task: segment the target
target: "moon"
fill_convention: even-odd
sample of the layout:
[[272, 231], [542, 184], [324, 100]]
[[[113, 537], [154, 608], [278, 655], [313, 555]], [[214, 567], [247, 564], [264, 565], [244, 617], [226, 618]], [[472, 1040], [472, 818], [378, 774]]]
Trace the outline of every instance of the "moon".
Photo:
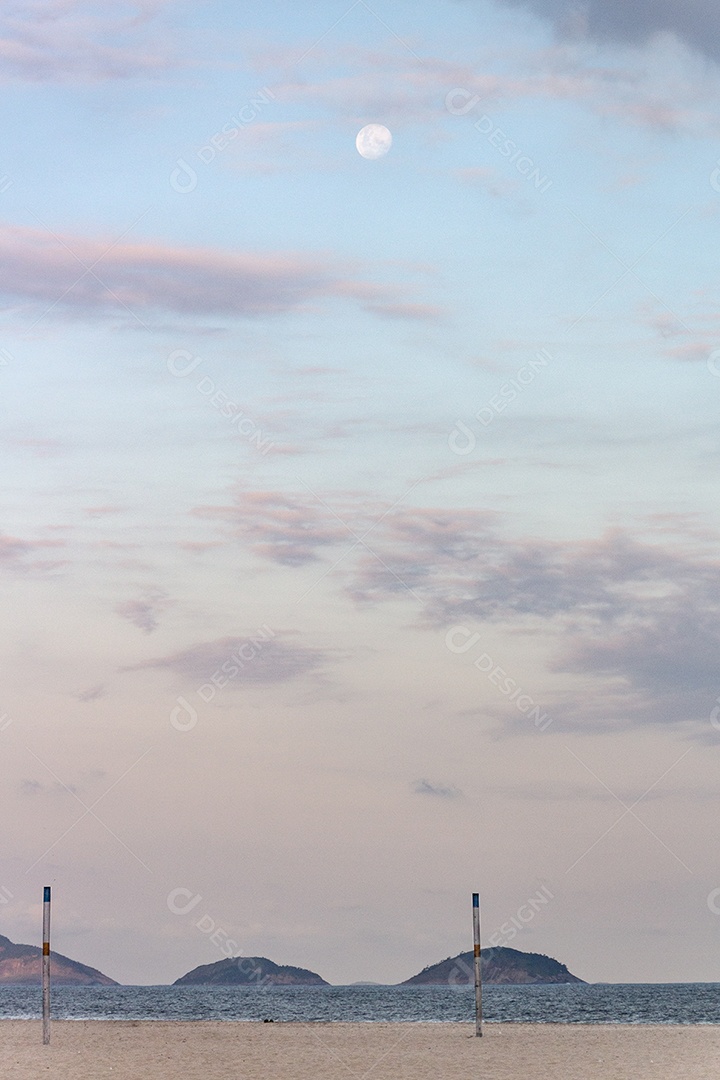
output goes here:
[[375, 160], [385, 155], [389, 150], [392, 144], [392, 135], [388, 128], [380, 124], [373, 123], [365, 126], [358, 133], [356, 139], [356, 148], [362, 157], [369, 160]]

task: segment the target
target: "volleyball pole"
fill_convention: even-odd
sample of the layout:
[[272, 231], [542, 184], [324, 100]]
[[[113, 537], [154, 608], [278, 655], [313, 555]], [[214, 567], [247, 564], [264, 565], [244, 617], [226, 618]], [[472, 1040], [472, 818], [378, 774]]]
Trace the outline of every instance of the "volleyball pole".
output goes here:
[[43, 898], [43, 935], [42, 958], [42, 1016], [43, 1044], [47, 1046], [50, 1042], [50, 922], [51, 890], [50, 886], [45, 886]]
[[475, 1022], [476, 1028], [475, 1033], [476, 1037], [482, 1037], [482, 988], [481, 955], [480, 917], [479, 894], [473, 893], [472, 897], [473, 917], [474, 963], [475, 1007]]

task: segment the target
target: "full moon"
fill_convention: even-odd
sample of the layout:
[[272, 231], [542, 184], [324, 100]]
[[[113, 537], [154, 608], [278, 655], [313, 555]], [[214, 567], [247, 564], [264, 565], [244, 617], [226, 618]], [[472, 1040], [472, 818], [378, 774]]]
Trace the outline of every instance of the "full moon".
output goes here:
[[356, 139], [356, 146], [360, 155], [369, 160], [375, 160], [385, 155], [390, 149], [392, 142], [392, 134], [385, 126], [373, 123], [365, 126], [358, 133]]

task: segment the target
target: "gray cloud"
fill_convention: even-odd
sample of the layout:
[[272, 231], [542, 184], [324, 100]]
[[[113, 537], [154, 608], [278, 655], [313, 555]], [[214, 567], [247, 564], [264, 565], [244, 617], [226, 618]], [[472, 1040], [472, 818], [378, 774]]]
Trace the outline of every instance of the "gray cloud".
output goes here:
[[89, 703], [103, 698], [107, 696], [107, 690], [103, 685], [99, 684], [81, 691], [74, 695], [77, 700], [83, 703]]
[[432, 782], [424, 778], [418, 780], [413, 783], [412, 788], [416, 794], [444, 799], [453, 799], [461, 797], [462, 793], [457, 787], [441, 783]]
[[284, 565], [299, 566], [317, 560], [321, 551], [344, 540], [349, 542], [353, 539], [350, 531], [308, 492], [298, 495], [271, 491], [250, 492], [242, 491], [237, 494], [235, 503], [229, 506], [205, 507], [196, 509], [195, 514], [209, 518], [214, 518], [228, 523], [234, 535], [258, 555]]
[[673, 34], [690, 47], [716, 60], [720, 59], [720, 7], [715, 0], [579, 0], [502, 0], [510, 6], [522, 6], [551, 19], [563, 35], [586, 35], [599, 40], [609, 40], [636, 45], [646, 43], [653, 35], [664, 32]]
[[0, 536], [0, 563], [5, 564], [12, 564], [16, 562], [33, 549], [31, 544], [16, 538], [4, 536]]
[[0, 534], [0, 567], [9, 571], [34, 573], [54, 570], [63, 565], [62, 560], [32, 557], [37, 555], [41, 552], [55, 550], [64, 546], [63, 541], [52, 540], [46, 541], [26, 541], [16, 537], [12, 537]]
[[[641, 525], [646, 541], [618, 528], [592, 540], [554, 541], [505, 536], [499, 515], [485, 511], [461, 511], [416, 507], [393, 509], [347, 493], [316, 500], [309, 496], [266, 492], [240, 496], [238, 507], [219, 507], [212, 511], [224, 524], [230, 522], [235, 537], [262, 558], [297, 566], [348, 549], [339, 569], [347, 595], [359, 604], [376, 604], [408, 594], [422, 605], [422, 623], [436, 627], [494, 625], [546, 638], [549, 672], [583, 677], [588, 689], [580, 695], [542, 701], [542, 711], [552, 717], [554, 729], [612, 730], [622, 726], [706, 722], [720, 689], [720, 566], [715, 556], [718, 538], [700, 527], [698, 520], [658, 514]], [[499, 704], [487, 710], [511, 730], [528, 731], [528, 720]], [[507, 673], [525, 686], [527, 677], [518, 672]], [[355, 536], [367, 536], [359, 545]]]
[[318, 649], [294, 644], [283, 639], [278, 635], [272, 636], [259, 634], [254, 637], [228, 637], [200, 643], [167, 656], [150, 660], [125, 670], [137, 670], [143, 668], [167, 669], [198, 684], [206, 683], [215, 672], [223, 670], [223, 663], [238, 668], [230, 677], [229, 686], [240, 686], [247, 683], [258, 684], [281, 683], [318, 670], [328, 658], [327, 654]]
[[115, 612], [146, 633], [150, 633], [157, 629], [159, 617], [171, 604], [164, 590], [152, 590], [137, 599], [125, 601], [115, 606]]

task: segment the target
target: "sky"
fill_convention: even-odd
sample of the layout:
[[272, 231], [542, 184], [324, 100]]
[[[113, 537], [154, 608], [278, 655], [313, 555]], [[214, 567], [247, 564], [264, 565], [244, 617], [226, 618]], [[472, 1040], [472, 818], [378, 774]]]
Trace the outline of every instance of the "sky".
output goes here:
[[[720, 194], [720, 13], [713, 2], [407, 0], [95, 3], [17, 0], [0, 13], [0, 188], [1, 630], [0, 932], [21, 943], [40, 940], [42, 886], [53, 886], [53, 948], [126, 983], [159, 984], [234, 953], [312, 968], [330, 982], [398, 981], [471, 945], [471, 892], [481, 892], [483, 942], [550, 954], [586, 981], [719, 981], [720, 888], [716, 799], [720, 741], [719, 429], [720, 317], [716, 292]], [[389, 153], [370, 161], [356, 151], [357, 131], [374, 122], [393, 133]]]

